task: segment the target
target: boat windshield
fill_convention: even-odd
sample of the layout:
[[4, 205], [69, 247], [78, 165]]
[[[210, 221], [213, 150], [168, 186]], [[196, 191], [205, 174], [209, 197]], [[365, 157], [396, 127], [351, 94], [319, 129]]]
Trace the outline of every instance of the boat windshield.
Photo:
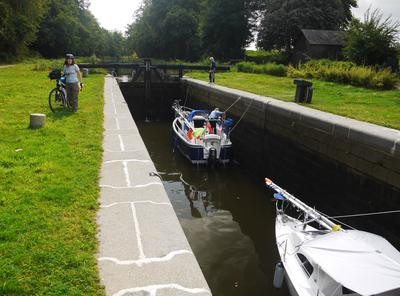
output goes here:
[[204, 117], [200, 116], [195, 116], [193, 119], [194, 128], [203, 128], [206, 121], [206, 119]]
[[205, 117], [203, 116], [208, 116], [209, 112], [210, 111], [204, 110], [193, 110], [189, 115], [187, 119], [190, 123], [195, 117], [200, 116]]

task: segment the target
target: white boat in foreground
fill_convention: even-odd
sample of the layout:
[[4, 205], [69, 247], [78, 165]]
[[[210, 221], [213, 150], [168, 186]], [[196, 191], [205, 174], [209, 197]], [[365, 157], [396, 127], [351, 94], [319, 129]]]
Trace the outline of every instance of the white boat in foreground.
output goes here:
[[[291, 295], [308, 296], [352, 296], [361, 295], [400, 296], [400, 252], [385, 239], [380, 236], [363, 231], [343, 229], [326, 216], [307, 205], [275, 184], [271, 180], [266, 179], [267, 186], [276, 192], [275, 194], [277, 215], [276, 220], [276, 241], [284, 271], [277, 266], [274, 282], [282, 282], [284, 272]], [[296, 216], [288, 214], [290, 206], [295, 209]]]

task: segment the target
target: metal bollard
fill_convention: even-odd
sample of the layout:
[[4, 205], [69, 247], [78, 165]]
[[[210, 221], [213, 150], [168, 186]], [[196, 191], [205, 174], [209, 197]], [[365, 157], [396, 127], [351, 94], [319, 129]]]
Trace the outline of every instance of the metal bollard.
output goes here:
[[312, 83], [308, 81], [302, 80], [296, 80], [298, 79], [294, 80], [294, 84], [296, 84], [297, 88], [296, 86], [295, 102], [300, 103], [311, 103], [313, 94], [313, 90]]

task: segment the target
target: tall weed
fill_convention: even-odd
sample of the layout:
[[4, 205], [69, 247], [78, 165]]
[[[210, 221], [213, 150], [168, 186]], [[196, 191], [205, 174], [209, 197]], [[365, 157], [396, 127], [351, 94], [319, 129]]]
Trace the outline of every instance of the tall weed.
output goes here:
[[358, 66], [350, 62], [341, 62], [325, 60], [315, 60], [301, 65], [297, 68], [290, 65], [287, 72], [289, 77], [311, 79], [313, 78], [327, 81], [364, 87], [366, 88], [387, 89], [393, 89], [398, 81], [396, 75], [388, 69], [379, 69], [369, 66]]

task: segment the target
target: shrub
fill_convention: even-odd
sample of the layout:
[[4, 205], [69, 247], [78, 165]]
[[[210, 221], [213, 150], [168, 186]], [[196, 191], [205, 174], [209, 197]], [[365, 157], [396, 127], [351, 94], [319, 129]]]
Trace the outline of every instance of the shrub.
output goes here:
[[281, 64], [269, 63], [260, 65], [256, 64], [253, 62], [243, 62], [236, 64], [237, 70], [239, 72], [253, 73], [260, 74], [267, 74], [277, 76], [286, 76], [287, 74], [287, 66]]
[[245, 56], [245, 60], [249, 62], [253, 62], [259, 64], [273, 63], [280, 64], [288, 64], [289, 59], [287, 55], [281, 51], [277, 50], [272, 50], [268, 51], [262, 50], [247, 50]]
[[362, 65], [390, 65], [396, 68], [394, 64], [396, 59], [396, 42], [400, 26], [400, 22], [394, 21], [391, 17], [383, 18], [383, 15], [378, 9], [371, 12], [369, 8], [365, 13], [363, 21], [354, 18], [350, 24], [345, 36], [347, 45], [344, 50], [345, 56], [356, 63]]
[[[38, 59], [34, 59], [33, 62], [33, 70], [36, 71], [43, 71], [55, 69], [61, 69], [63, 66], [63, 60], [59, 59], [60, 60], [56, 60]], [[28, 63], [30, 62], [28, 61], [27, 61]]]
[[299, 66], [299, 68], [295, 68], [290, 65], [287, 72], [289, 77], [310, 79], [314, 78], [332, 82], [347, 84], [369, 88], [386, 89], [393, 89], [397, 82], [396, 75], [391, 72], [390, 69], [380, 69], [370, 66], [358, 66], [350, 62], [342, 62], [323, 60], [314, 60]]
[[239, 72], [254, 73], [253, 68], [254, 70], [255, 63], [251, 62], [241, 62], [236, 64], [237, 70]]

